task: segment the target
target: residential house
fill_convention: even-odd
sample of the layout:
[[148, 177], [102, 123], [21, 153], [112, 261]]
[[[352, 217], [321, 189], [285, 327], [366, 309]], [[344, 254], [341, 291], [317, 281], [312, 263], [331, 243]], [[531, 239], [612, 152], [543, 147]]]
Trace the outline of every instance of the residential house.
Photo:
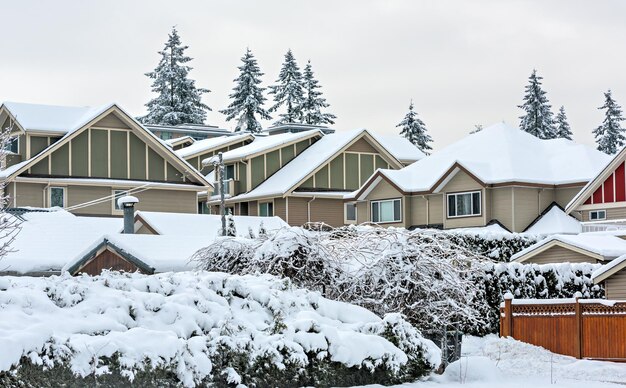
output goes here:
[[196, 140], [201, 140], [214, 137], [228, 136], [233, 133], [228, 130], [214, 126], [199, 124], [162, 125], [146, 124], [145, 127], [152, 132], [159, 138], [165, 141], [182, 137], [189, 136]]
[[594, 283], [603, 285], [605, 292], [606, 299], [619, 300], [626, 300], [626, 253], [618, 258], [604, 265], [592, 273], [592, 279]]
[[131, 193], [140, 199], [139, 210], [197, 213], [197, 194], [210, 188], [210, 183], [200, 173], [115, 103], [94, 108], [86, 107], [66, 107], [6, 102], [0, 106], [0, 122], [4, 128], [12, 128], [11, 154], [7, 157], [0, 175], [7, 182], [6, 191], [10, 198], [10, 207], [61, 207], [79, 215], [102, 216], [116, 216], [122, 214], [114, 198]]
[[180, 137], [167, 140], [163, 140], [163, 142], [175, 151], [188, 146], [192, 145], [195, 141], [191, 136], [184, 136]]
[[626, 240], [613, 235], [607, 234], [584, 233], [575, 235], [554, 235], [540, 241], [512, 256], [510, 260], [522, 263], [548, 264], [553, 263], [562, 263], [566, 262], [575, 263], [607, 263], [626, 253]]
[[237, 134], [226, 136], [215, 137], [197, 141], [190, 145], [176, 150], [176, 154], [180, 157], [184, 159], [204, 175], [205, 175], [213, 169], [213, 165], [203, 166], [202, 161], [220, 153], [224, 153], [246, 145], [251, 143], [255, 138], [252, 134], [245, 132]]
[[379, 169], [355, 192], [346, 196], [346, 213], [356, 213], [358, 223], [373, 222], [388, 226], [407, 227], [434, 227], [443, 229], [484, 226], [495, 220], [512, 232], [522, 232], [554, 202], [563, 207], [587, 184], [608, 161], [609, 156], [586, 145], [581, 145], [565, 139], [541, 140], [527, 133], [502, 123], [488, 127], [438, 151], [402, 169], [397, 170]]
[[[366, 129], [337, 132], [322, 137], [320, 130], [269, 136], [257, 139], [249, 145], [223, 155], [226, 161], [244, 159], [247, 184], [239, 186], [234, 192], [230, 190], [226, 203], [238, 214], [269, 216], [279, 216], [291, 225], [300, 225], [310, 222], [323, 222], [335, 227], [356, 221], [352, 214], [344, 214], [343, 196], [355, 190], [369, 178], [376, 169], [399, 169], [421, 158], [425, 155], [404, 138], [397, 136], [385, 136], [374, 134]], [[310, 146], [294, 147], [277, 144], [264, 150], [261, 154], [256, 151], [257, 147], [278, 137], [304, 136], [312, 136]], [[214, 212], [217, 212], [218, 199], [216, 195], [209, 200]], [[240, 174], [238, 181], [243, 181]]]
[[[610, 159], [592, 178], [584, 188], [578, 192], [576, 196], [568, 203], [565, 209], [567, 213], [592, 226], [595, 224], [606, 224], [608, 228], [612, 225], [618, 225], [626, 223], [626, 148], [624, 148], [618, 153]], [[599, 229], [590, 228], [596, 230], [601, 230]]]

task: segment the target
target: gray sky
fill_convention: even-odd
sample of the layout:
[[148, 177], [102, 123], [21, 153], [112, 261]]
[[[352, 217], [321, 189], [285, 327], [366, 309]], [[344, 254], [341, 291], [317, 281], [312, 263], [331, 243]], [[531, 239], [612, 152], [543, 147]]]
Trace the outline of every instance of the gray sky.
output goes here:
[[517, 126], [524, 86], [534, 66], [544, 78], [544, 86], [555, 112], [564, 104], [575, 136], [575, 140], [593, 145], [591, 131], [602, 121], [603, 92], [611, 88], [619, 104], [626, 105], [626, 1], [395, 1], [342, 0], [288, 1], [170, 1], [152, 0], [118, 1], [42, 1], [3, 1], [0, 85], [0, 100], [67, 105], [94, 105], [114, 101], [136, 116], [145, 113], [144, 105], [151, 97], [149, 79], [143, 75], [155, 67], [170, 28], [176, 24], [193, 60], [191, 77], [201, 86], [213, 90], [203, 99], [212, 109], [206, 123], [233, 128], [217, 110], [225, 108], [245, 47], [251, 47], [264, 73], [264, 87], [276, 79], [286, 49], [291, 48], [302, 68], [309, 58], [337, 117], [336, 129], [367, 128], [380, 133], [394, 133], [412, 98], [438, 149], [460, 138], [478, 124], [488, 125], [502, 120]]

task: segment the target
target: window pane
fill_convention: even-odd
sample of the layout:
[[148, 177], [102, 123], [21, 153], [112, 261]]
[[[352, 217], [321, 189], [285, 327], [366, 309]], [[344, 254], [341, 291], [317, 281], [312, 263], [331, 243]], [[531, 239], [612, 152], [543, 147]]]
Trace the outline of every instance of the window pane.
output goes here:
[[395, 221], [399, 221], [401, 218], [400, 200], [394, 200], [393, 204], [394, 206], [394, 216], [393, 220]]
[[263, 216], [263, 217], [267, 216], [267, 210], [268, 212], [267, 203], [261, 203], [259, 207], [259, 216]]
[[456, 216], [456, 206], [455, 199], [456, 199], [455, 195], [452, 195], [448, 196], [448, 215], [449, 217], [453, 217]]
[[50, 189], [50, 206], [53, 207], [63, 207], [64, 205], [64, 192], [63, 188], [54, 188], [54, 187]]
[[393, 221], [394, 219], [394, 213], [393, 201], [385, 201], [379, 203], [380, 211], [380, 218], [381, 222], [386, 222]]
[[346, 220], [352, 221], [356, 221], [356, 206], [357, 205], [348, 203], [347, 205], [346, 203]]
[[372, 221], [375, 222], [380, 222], [379, 213], [378, 203], [377, 202], [373, 202], [375, 203], [372, 203]]
[[236, 178], [235, 177], [235, 166], [233, 165], [227, 165], [225, 169], [225, 180], [232, 179]]
[[471, 195], [469, 194], [460, 194], [456, 195], [456, 215], [458, 216], [467, 215], [471, 214]]
[[267, 214], [268, 216], [272, 216], [274, 215], [273, 210], [273, 203], [268, 203], [267, 206], [268, 206], [268, 210]]
[[475, 192], [477, 193], [472, 193], [472, 213], [473, 215], [477, 215], [481, 213], [481, 193], [479, 192]]

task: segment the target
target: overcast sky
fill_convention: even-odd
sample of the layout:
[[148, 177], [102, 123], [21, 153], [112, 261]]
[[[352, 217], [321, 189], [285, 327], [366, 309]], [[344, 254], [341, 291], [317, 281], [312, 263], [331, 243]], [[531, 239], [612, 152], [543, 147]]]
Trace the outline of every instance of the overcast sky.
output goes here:
[[171, 27], [176, 25], [193, 61], [191, 77], [201, 86], [213, 90], [203, 99], [212, 109], [206, 123], [234, 129], [217, 110], [225, 108], [245, 47], [251, 47], [264, 73], [264, 87], [275, 81], [286, 50], [291, 48], [302, 68], [309, 58], [333, 112], [338, 116], [336, 129], [367, 128], [380, 133], [394, 133], [412, 98], [438, 149], [466, 135], [477, 124], [487, 125], [502, 121], [518, 126], [524, 87], [533, 68], [538, 69], [554, 111], [564, 104], [576, 141], [593, 144], [592, 130], [602, 121], [603, 92], [611, 88], [619, 104], [626, 104], [626, 1], [408, 1], [327, 0], [303, 1], [153, 1], [63, 1], [3, 1], [0, 73], [0, 100], [67, 105], [94, 105], [114, 101], [136, 116], [145, 113], [144, 104], [152, 97], [146, 72], [153, 70]]

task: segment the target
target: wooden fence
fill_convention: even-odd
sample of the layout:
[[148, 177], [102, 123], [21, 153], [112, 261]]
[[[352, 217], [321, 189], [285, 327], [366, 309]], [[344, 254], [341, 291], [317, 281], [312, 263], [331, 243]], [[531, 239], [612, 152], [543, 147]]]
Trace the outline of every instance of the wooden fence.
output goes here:
[[500, 309], [500, 336], [512, 338], [535, 345], [543, 347], [553, 352], [580, 358], [584, 358], [626, 362], [626, 302], [620, 302], [605, 300], [565, 299], [539, 300], [513, 300], [506, 298], [504, 304]]

